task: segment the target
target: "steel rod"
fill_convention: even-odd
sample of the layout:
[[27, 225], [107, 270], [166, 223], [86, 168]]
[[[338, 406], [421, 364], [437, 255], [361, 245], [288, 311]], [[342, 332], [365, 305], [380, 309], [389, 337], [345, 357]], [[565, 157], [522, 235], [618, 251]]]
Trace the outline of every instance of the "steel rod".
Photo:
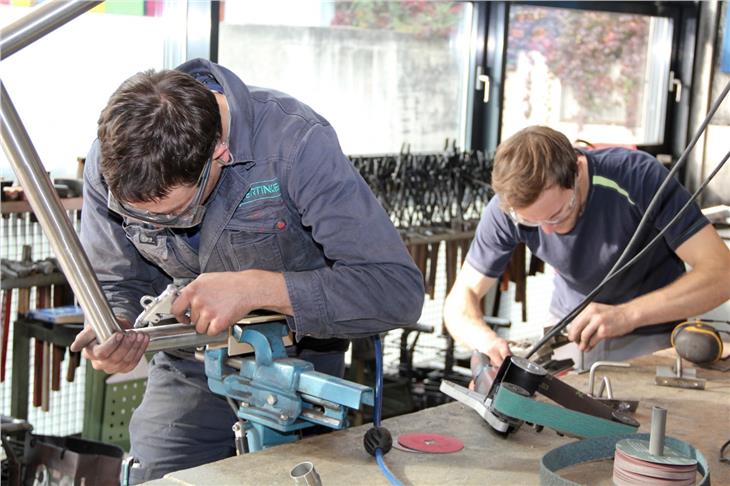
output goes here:
[[[113, 333], [121, 330], [114, 316], [88, 259], [45, 170], [3, 85], [0, 80], [2, 123], [1, 131], [3, 148], [24, 190], [31, 207], [47, 237], [62, 270], [84, 310], [85, 319], [93, 328], [99, 341], [104, 343]], [[153, 351], [226, 342], [227, 334], [212, 337], [198, 334], [189, 325], [177, 324], [133, 331], [150, 335], [149, 351]]]
[[209, 336], [205, 334], [199, 334], [195, 332], [194, 326], [186, 324], [172, 324], [168, 325], [156, 326], [136, 329], [128, 332], [147, 334], [150, 338], [150, 342], [146, 351], [157, 351], [197, 346], [201, 346], [209, 344], [225, 344], [228, 340], [228, 333], [224, 332], [215, 336]]
[[2, 81], [0, 81], [0, 108], [2, 116], [1, 139], [3, 148], [21, 185], [33, 211], [45, 233], [63, 271], [84, 311], [85, 318], [93, 327], [100, 342], [104, 341], [120, 328], [103, 293], [76, 233], [67, 217], [62, 205], [23, 124], [19, 117]]
[[14, 53], [96, 6], [103, 1], [72, 1], [56, 0], [41, 5], [25, 16], [5, 27], [0, 32], [0, 60], [4, 60]]

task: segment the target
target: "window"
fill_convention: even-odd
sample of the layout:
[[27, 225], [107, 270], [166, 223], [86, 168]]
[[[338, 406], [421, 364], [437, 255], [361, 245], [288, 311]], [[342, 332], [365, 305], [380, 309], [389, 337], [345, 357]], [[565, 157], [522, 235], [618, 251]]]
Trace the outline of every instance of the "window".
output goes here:
[[578, 10], [528, 5], [513, 5], [509, 12], [506, 69], [502, 118], [502, 140], [528, 125], [544, 124], [564, 132], [570, 140], [582, 139], [597, 143], [615, 143], [641, 145], [662, 144], [667, 105], [673, 24], [671, 19], [646, 15]]
[[400, 151], [406, 143], [412, 152], [442, 150], [447, 139], [464, 146], [468, 62], [472, 7], [470, 3], [426, 2], [340, 2], [309, 0], [279, 0], [262, 2], [222, 2], [218, 61], [238, 74], [245, 83], [283, 91], [306, 103], [326, 118], [337, 130], [343, 150], [348, 154], [368, 154]]
[[[109, 97], [123, 81], [134, 73], [147, 69], [163, 68], [164, 40], [170, 22], [163, 22], [161, 4], [139, 1], [106, 2], [85, 13], [17, 52], [2, 62], [2, 80], [15, 107], [45, 167], [53, 177], [75, 177], [77, 173], [77, 157], [84, 157], [96, 136], [97, 120]], [[33, 8], [0, 4], [0, 17], [4, 26], [32, 12]], [[0, 152], [0, 175], [14, 181], [15, 176], [4, 153]]]

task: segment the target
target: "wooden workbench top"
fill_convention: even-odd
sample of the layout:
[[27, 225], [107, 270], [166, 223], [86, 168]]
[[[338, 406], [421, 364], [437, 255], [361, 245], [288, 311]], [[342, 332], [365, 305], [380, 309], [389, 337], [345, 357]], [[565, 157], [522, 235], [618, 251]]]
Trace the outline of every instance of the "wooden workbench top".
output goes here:
[[[547, 451], [575, 440], [559, 436], [548, 428], [539, 433], [526, 425], [506, 439], [499, 436], [472, 410], [458, 403], [449, 404], [386, 420], [384, 424], [396, 438], [400, 434], [410, 432], [431, 432], [455, 436], [465, 444], [464, 450], [453, 454], [417, 454], [394, 449], [384, 458], [393, 474], [406, 485], [451, 484], [460, 485], [475, 484], [506, 485], [539, 483], [539, 461]], [[651, 408], [656, 404], [668, 409], [667, 434], [691, 443], [703, 453], [709, 462], [713, 484], [730, 484], [730, 465], [719, 463], [719, 448], [730, 436], [730, 374], [699, 369], [699, 377], [708, 378], [706, 390], [689, 390], [656, 386], [654, 380], [656, 365], [672, 366], [674, 360], [668, 351], [633, 361], [630, 369], [607, 369], [598, 373], [597, 380], [605, 375], [610, 377], [614, 393], [619, 398], [641, 400], [636, 416], [641, 424], [639, 432], [649, 432]], [[288, 472], [299, 462], [312, 461], [324, 485], [388, 485], [373, 459], [365, 451], [361, 442], [368, 425], [331, 433], [194, 468], [169, 474], [166, 478], [148, 483], [155, 485], [293, 485]], [[610, 461], [601, 467], [576, 467], [575, 471], [566, 471], [565, 477], [588, 484], [610, 484]], [[563, 380], [583, 391], [588, 391], [588, 373], [568, 376]]]

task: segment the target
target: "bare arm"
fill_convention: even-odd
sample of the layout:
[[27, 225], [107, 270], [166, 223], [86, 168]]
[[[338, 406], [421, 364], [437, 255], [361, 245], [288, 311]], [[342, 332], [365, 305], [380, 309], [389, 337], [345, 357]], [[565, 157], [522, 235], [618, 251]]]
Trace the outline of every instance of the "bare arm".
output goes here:
[[579, 343], [582, 350], [590, 350], [602, 339], [628, 334], [637, 328], [659, 323], [680, 320], [709, 310], [721, 304], [730, 298], [730, 252], [713, 227], [708, 225], [691, 237], [676, 249], [676, 253], [684, 262], [690, 266], [691, 270], [667, 286], [634, 299], [624, 304], [613, 306], [602, 304], [592, 304], [583, 311], [570, 326], [569, 338]]
[[444, 319], [446, 326], [450, 333], [458, 343], [471, 349], [475, 349], [489, 356], [494, 365], [500, 365], [502, 361], [510, 352], [506, 341], [499, 337], [483, 320], [483, 311], [480, 304], [483, 297], [496, 281], [496, 279], [485, 276], [472, 267], [469, 263], [465, 262], [457, 277], [456, 281], [446, 299], [444, 307]]

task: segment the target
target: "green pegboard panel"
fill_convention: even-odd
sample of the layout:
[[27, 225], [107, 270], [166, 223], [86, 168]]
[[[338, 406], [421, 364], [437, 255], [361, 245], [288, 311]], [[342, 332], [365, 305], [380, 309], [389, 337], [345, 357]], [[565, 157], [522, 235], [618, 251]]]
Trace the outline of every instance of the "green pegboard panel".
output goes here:
[[138, 407], [142, 400], [146, 385], [146, 379], [138, 379], [118, 383], [106, 384], [103, 412], [102, 416], [101, 441], [122, 447], [125, 451], [129, 451], [129, 424], [133, 411]]

